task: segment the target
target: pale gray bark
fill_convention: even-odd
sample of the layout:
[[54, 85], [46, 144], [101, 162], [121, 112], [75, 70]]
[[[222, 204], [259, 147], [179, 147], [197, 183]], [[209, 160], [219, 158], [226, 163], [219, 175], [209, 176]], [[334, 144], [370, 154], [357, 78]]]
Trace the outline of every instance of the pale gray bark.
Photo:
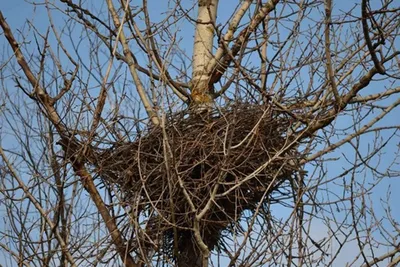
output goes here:
[[203, 0], [199, 1], [194, 44], [193, 53], [193, 68], [191, 88], [192, 94], [192, 99], [195, 104], [202, 106], [211, 104], [212, 100], [211, 94], [212, 90], [211, 86], [209, 82], [210, 78], [210, 74], [207, 70], [209, 63], [213, 57], [213, 44], [215, 33], [215, 25], [217, 14], [218, 0]]

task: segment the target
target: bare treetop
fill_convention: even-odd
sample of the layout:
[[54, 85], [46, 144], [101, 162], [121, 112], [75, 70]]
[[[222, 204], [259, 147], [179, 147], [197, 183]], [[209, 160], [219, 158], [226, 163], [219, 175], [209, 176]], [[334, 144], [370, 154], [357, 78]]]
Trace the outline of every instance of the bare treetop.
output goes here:
[[[400, 261], [398, 213], [395, 208], [399, 197], [391, 191], [398, 186], [399, 168], [399, 133], [400, 77], [400, 5], [394, 1], [298, 1], [260, 0], [223, 1], [213, 0], [185, 1], [111, 1], [46, 0], [6, 7], [0, 13], [0, 38], [4, 53], [0, 60], [1, 87], [0, 94], [0, 201], [4, 218], [0, 228], [0, 251], [5, 259], [0, 265], [21, 266], [296, 266], [396, 266]], [[19, 6], [32, 9], [33, 18], [19, 15]], [[16, 28], [16, 19], [26, 22], [22, 28]]]

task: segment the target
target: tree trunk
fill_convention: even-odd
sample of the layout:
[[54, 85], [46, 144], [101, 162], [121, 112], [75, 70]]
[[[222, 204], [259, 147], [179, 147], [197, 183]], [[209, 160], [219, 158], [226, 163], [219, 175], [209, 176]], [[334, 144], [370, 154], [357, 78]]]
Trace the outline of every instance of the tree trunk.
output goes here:
[[196, 245], [196, 242], [194, 238], [189, 235], [186, 239], [181, 241], [179, 245], [179, 252], [180, 252], [177, 258], [177, 266], [180, 267], [206, 267], [208, 266], [203, 266], [202, 261], [202, 257], [200, 248]]
[[193, 52], [193, 69], [191, 85], [191, 94], [192, 102], [196, 110], [200, 110], [209, 109], [213, 101], [212, 94], [213, 90], [213, 86], [210, 82], [210, 73], [208, 73], [207, 68], [213, 56], [213, 43], [215, 32], [215, 25], [217, 13], [218, 0], [200, 0], [198, 6], [198, 15], [197, 19]]

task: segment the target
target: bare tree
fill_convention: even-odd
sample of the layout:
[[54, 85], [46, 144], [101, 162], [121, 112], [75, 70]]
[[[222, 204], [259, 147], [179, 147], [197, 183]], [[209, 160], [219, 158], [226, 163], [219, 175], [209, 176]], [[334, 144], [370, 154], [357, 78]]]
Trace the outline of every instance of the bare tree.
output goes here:
[[0, 206], [3, 217], [0, 234], [0, 249], [6, 266], [262, 266], [268, 265], [311, 266], [329, 265], [370, 266], [396, 266], [400, 261], [398, 209], [394, 208], [399, 196], [391, 194], [399, 176], [399, 121], [395, 114], [400, 103], [400, 5], [392, 0], [349, 2], [326, 0], [295, 1], [261, 0], [222, 1], [214, 0], [184, 1], [103, 1], [46, 0], [31, 3], [38, 14], [34, 19], [27, 18], [23, 29], [14, 28], [5, 9], [0, 14], [4, 52], [0, 62], [1, 84]]

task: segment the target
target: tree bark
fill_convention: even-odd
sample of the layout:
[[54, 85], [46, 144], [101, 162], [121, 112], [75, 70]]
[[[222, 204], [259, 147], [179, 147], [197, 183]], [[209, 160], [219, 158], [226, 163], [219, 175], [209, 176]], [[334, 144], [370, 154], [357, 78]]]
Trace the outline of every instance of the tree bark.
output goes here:
[[202, 254], [200, 249], [196, 244], [196, 242], [194, 238], [187, 238], [186, 240], [182, 240], [179, 245], [180, 247], [179, 252], [180, 250], [180, 252], [177, 258], [177, 266], [180, 267], [206, 267], [208, 266], [203, 266], [202, 261]]
[[215, 26], [218, 4], [218, 0], [200, 0], [198, 6], [198, 11], [193, 52], [193, 68], [191, 86], [191, 93], [192, 103], [199, 109], [209, 108], [211, 105], [213, 100], [212, 96], [213, 86], [210, 82], [210, 73], [207, 72], [208, 66], [213, 56], [213, 44], [215, 33]]

